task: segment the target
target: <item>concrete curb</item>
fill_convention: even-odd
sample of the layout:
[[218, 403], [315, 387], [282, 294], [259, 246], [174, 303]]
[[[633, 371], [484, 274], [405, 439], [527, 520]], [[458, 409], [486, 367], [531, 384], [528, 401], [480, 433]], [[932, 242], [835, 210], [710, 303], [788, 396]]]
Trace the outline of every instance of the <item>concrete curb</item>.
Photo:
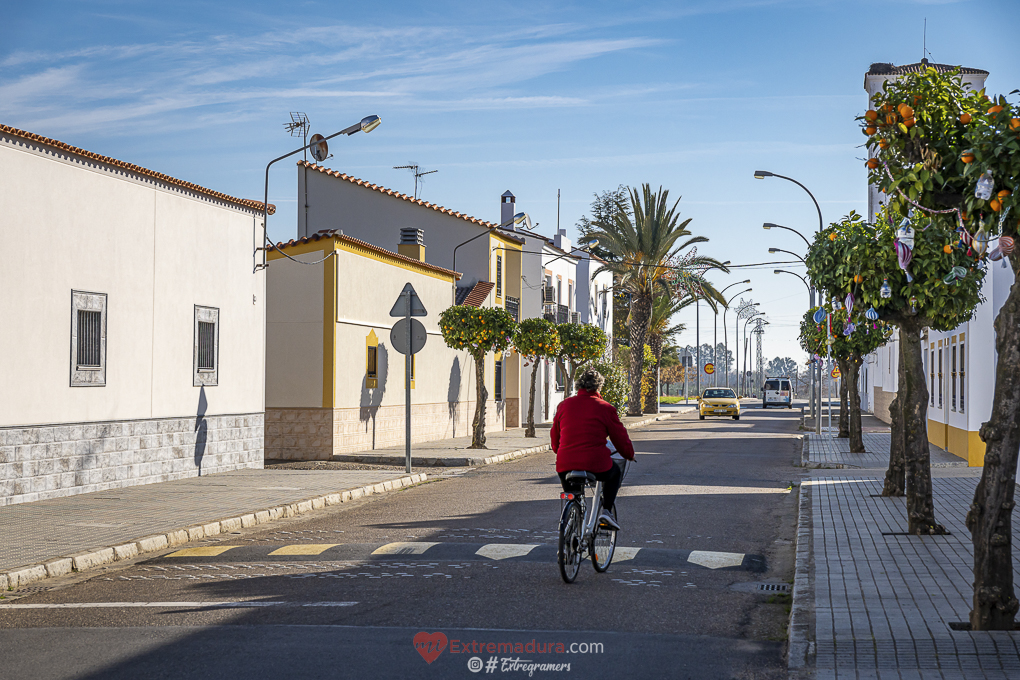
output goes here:
[[[476, 467], [505, 462], [530, 455], [547, 451], [551, 448], [549, 444], [545, 444], [528, 448], [519, 449], [505, 453], [482, 457], [463, 456], [459, 457], [427, 456], [416, 456], [412, 454], [412, 467]], [[407, 462], [404, 454], [340, 454], [331, 457], [331, 461], [351, 462], [355, 463], [403, 466]], [[687, 411], [676, 413], [661, 414], [627, 425], [628, 429], [645, 426], [655, 422], [668, 419]]]
[[795, 572], [789, 628], [788, 651], [788, 669], [792, 677], [800, 677], [802, 673], [815, 667], [815, 642], [813, 638], [814, 620], [814, 587], [811, 575], [811, 548], [812, 536], [811, 503], [803, 479], [799, 487], [799, 496]]
[[420, 473], [365, 486], [303, 500], [217, 521], [173, 529], [164, 533], [147, 536], [125, 543], [81, 552], [53, 559], [40, 564], [28, 565], [0, 572], [0, 592], [18, 588], [40, 580], [96, 568], [106, 564], [131, 558], [143, 553], [154, 552], [204, 538], [300, 515], [329, 506], [337, 505], [360, 498], [406, 487], [426, 481], [427, 473]]

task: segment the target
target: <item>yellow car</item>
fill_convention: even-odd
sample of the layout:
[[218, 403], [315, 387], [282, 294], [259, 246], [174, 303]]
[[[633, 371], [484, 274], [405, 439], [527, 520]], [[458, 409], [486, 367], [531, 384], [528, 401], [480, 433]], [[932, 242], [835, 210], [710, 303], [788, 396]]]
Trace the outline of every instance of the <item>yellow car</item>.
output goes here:
[[699, 399], [699, 419], [704, 420], [706, 416], [730, 416], [735, 420], [740, 420], [740, 404], [733, 390], [728, 388], [707, 388]]

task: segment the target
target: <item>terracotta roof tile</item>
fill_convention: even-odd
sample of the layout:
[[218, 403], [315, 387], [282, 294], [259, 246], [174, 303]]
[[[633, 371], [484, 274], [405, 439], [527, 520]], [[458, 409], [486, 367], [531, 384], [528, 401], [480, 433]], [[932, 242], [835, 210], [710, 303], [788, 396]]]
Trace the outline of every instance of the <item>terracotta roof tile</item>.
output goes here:
[[458, 280], [463, 276], [457, 272], [408, 257], [368, 243], [359, 239], [344, 234], [339, 230], [322, 230], [310, 236], [297, 239], [292, 239], [285, 243], [281, 242], [268, 246], [267, 251], [278, 250], [282, 251], [286, 248], [318, 241], [325, 239], [334, 239], [383, 255], [405, 262], [417, 265], [423, 268], [440, 273], [452, 275]]
[[476, 307], [481, 307], [487, 298], [489, 293], [494, 287], [494, 283], [483, 281], [479, 281], [472, 289], [463, 302], [464, 305]]
[[[237, 198], [136, 165], [92, 152], [49, 138], [5, 125], [0, 124], [0, 133], [42, 144], [85, 158], [126, 170], [140, 175], [158, 180], [164, 183], [260, 212], [264, 210], [264, 203], [254, 200]], [[274, 204], [268, 204], [268, 214], [275, 214], [275, 208]]]
[[907, 65], [896, 66], [890, 63], [872, 63], [867, 74], [868, 75], [903, 75], [907, 73], [920, 73], [930, 67], [935, 68], [938, 73], [946, 73], [953, 70], [959, 69], [962, 75], [989, 75], [988, 71], [954, 65], [932, 63], [925, 61]]
[[[407, 195], [339, 172], [305, 161], [299, 161], [297, 166], [310, 168], [319, 172], [378, 192], [393, 197], [445, 214], [456, 217], [485, 228], [497, 229], [499, 225], [489, 222], [434, 204]], [[500, 230], [498, 234], [522, 245], [524, 241], [508, 234], [505, 230]]]

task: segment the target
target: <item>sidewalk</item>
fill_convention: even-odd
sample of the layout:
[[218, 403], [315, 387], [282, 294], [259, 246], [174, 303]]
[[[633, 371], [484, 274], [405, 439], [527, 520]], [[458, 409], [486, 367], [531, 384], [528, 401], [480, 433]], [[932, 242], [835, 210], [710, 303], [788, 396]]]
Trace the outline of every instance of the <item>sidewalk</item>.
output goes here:
[[[843, 679], [847, 678], [950, 679], [1020, 678], [1020, 632], [974, 632], [953, 629], [950, 624], [967, 623], [971, 604], [973, 549], [964, 521], [982, 469], [965, 467], [932, 469], [936, 514], [951, 535], [920, 537], [906, 535], [905, 498], [881, 498], [884, 470], [813, 471], [803, 479], [789, 657], [791, 678]], [[1014, 526], [1014, 541], [1020, 540]]]
[[[486, 433], [486, 449], [470, 449], [471, 440], [470, 436], [416, 443], [412, 445], [412, 467], [473, 467], [497, 463], [549, 450], [549, 423], [536, 425], [536, 438], [524, 437], [524, 427], [498, 432]], [[405, 447], [401, 445], [353, 453], [334, 455], [330, 460], [335, 461], [382, 465], [405, 465]], [[675, 409], [655, 415], [648, 415], [622, 418], [623, 423], [630, 429], [643, 426], [694, 410], [694, 406], [686, 409]]]
[[[889, 432], [862, 432], [862, 438], [867, 452], [859, 454], [849, 452], [849, 438], [835, 438], [835, 432], [827, 433], [823, 430], [823, 434], [819, 435], [811, 433], [805, 435], [802, 461], [803, 467], [836, 469], [853, 468], [872, 468], [884, 470], [888, 468], [890, 443], [891, 436]], [[931, 467], [935, 468], [948, 467], [967, 467], [968, 462], [930, 443]]]
[[50, 577], [62, 575], [210, 536], [230, 532], [370, 495], [385, 492], [425, 481], [426, 475], [383, 470], [354, 471], [260, 470], [249, 469], [160, 483], [130, 487], [0, 507], [0, 591]]

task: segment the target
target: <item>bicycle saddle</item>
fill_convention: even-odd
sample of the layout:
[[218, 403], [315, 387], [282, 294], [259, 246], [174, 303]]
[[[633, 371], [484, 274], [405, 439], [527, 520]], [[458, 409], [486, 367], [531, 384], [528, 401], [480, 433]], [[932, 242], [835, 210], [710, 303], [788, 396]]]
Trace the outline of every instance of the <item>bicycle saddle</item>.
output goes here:
[[566, 479], [572, 481], [582, 480], [583, 479], [591, 483], [595, 483], [596, 479], [595, 474], [590, 472], [574, 470], [567, 473]]

